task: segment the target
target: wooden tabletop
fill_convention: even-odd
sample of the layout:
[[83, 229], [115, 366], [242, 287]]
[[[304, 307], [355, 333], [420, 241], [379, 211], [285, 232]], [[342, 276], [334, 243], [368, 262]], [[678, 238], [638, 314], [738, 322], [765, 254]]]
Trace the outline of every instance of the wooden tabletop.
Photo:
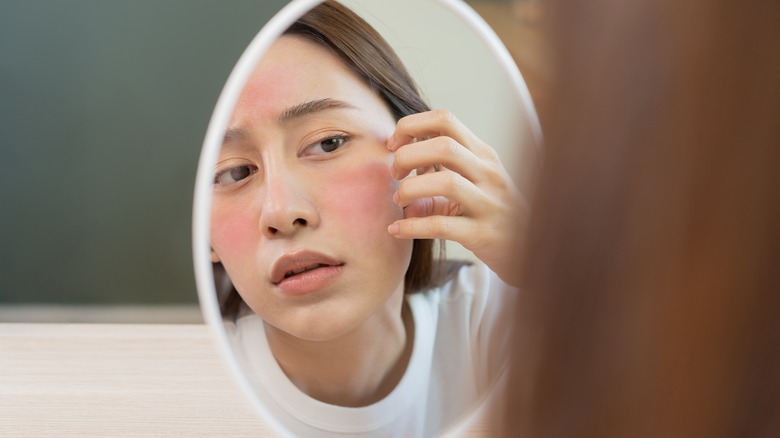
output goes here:
[[57, 436], [210, 437], [275, 436], [257, 415], [223, 364], [207, 326], [200, 324], [185, 325], [171, 324], [7, 324], [0, 324], [0, 437], [34, 436], [49, 437]]
[[[255, 437], [277, 436], [254, 410], [224, 365], [208, 326], [199, 324], [0, 323], [0, 437], [111, 437], [115, 436], [150, 437]], [[477, 420], [465, 431], [467, 436], [492, 436], [484, 420]]]

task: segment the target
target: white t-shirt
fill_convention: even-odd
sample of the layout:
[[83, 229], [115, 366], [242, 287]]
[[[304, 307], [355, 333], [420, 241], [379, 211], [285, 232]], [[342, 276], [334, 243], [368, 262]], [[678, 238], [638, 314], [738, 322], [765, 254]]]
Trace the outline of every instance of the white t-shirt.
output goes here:
[[471, 412], [486, 395], [503, 370], [508, 353], [509, 323], [517, 291], [504, 283], [483, 264], [462, 267], [454, 278], [441, 287], [405, 296], [411, 308], [415, 328], [412, 354], [401, 381], [389, 395], [374, 404], [359, 408], [335, 406], [318, 401], [299, 390], [284, 373], [274, 358], [267, 342], [262, 319], [246, 307], [235, 321], [226, 321], [226, 329], [238, 362], [259, 400], [275, 418], [297, 436], [312, 436], [428, 437], [440, 434]]

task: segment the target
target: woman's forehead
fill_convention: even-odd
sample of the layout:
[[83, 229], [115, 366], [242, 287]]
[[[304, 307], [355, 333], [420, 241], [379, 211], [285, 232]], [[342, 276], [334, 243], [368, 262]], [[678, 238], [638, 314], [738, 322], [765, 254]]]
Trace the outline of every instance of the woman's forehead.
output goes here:
[[283, 36], [274, 43], [260, 60], [250, 76], [237, 102], [234, 114], [234, 122], [247, 117], [255, 119], [280, 120], [285, 112], [290, 109], [308, 102], [325, 101], [337, 101], [356, 108], [368, 110], [374, 109], [376, 105], [385, 106], [380, 97], [354, 72], [350, 69], [327, 47], [297, 36]]
[[[338, 92], [344, 88], [349, 88], [360, 84], [350, 84], [351, 80], [359, 81], [349, 69], [331, 52], [321, 45], [296, 37], [285, 36], [281, 38], [270, 47], [268, 51], [259, 61], [249, 78], [239, 100], [256, 100], [260, 98], [267, 100], [289, 100], [284, 103], [288, 106], [300, 100], [308, 100], [313, 97], [320, 98], [331, 97], [323, 94]], [[312, 96], [312, 94], [322, 94], [319, 96]]]

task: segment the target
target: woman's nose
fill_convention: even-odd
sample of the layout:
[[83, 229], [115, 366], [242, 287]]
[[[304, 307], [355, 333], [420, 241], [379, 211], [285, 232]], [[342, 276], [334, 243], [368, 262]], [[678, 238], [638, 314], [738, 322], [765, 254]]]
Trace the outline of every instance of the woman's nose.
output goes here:
[[292, 175], [273, 175], [269, 173], [266, 177], [261, 209], [260, 220], [261, 233], [270, 238], [288, 237], [304, 229], [316, 227], [319, 222], [319, 216], [306, 185]]

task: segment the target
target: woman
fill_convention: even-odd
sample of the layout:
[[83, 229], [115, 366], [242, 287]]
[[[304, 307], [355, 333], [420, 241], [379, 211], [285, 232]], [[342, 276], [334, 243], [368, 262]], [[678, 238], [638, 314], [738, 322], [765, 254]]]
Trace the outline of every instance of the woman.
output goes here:
[[[484, 395], [504, 364], [500, 357], [508, 331], [502, 313], [513, 294], [498, 277], [508, 277], [505, 266], [513, 214], [522, 201], [493, 151], [446, 111], [429, 111], [397, 56], [374, 30], [347, 8], [328, 1], [301, 17], [265, 54], [253, 71], [236, 105], [216, 168], [212, 217], [212, 262], [229, 277], [229, 292], [222, 301], [234, 347], [257, 394], [277, 419], [298, 436], [350, 433], [377, 436], [432, 436], [453, 423]], [[487, 265], [437, 267], [433, 259], [432, 238], [452, 239], [466, 246]]]

